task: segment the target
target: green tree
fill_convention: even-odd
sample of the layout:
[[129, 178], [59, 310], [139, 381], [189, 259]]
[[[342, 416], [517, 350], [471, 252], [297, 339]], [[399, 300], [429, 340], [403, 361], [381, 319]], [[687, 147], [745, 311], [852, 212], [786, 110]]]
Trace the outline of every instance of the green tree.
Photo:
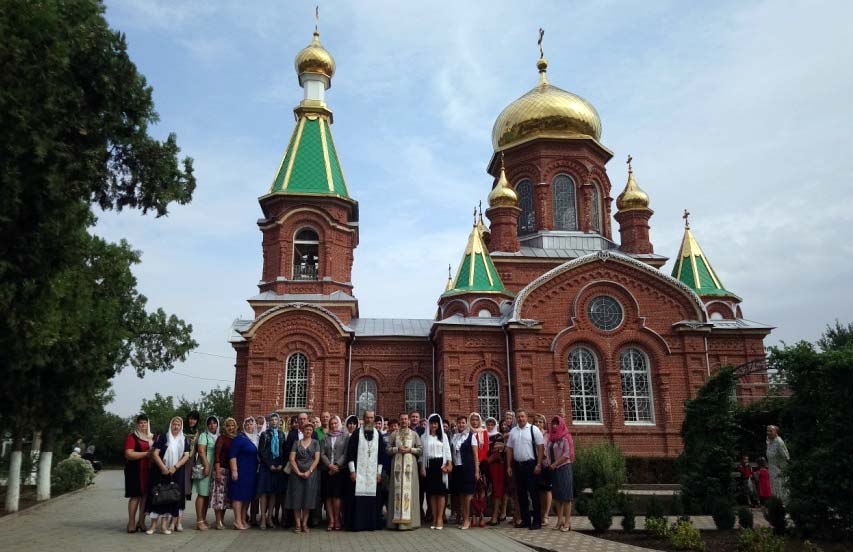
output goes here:
[[734, 369], [726, 366], [707, 381], [694, 398], [685, 402], [685, 417], [681, 431], [684, 448], [677, 461], [679, 476], [685, 503], [701, 508], [704, 513], [710, 513], [716, 501], [722, 499], [734, 504], [734, 496], [731, 473], [736, 451], [737, 437], [734, 413], [734, 394], [736, 381]]
[[[110, 245], [90, 237], [88, 229], [95, 221], [92, 205], [105, 209], [132, 208], [165, 216], [171, 203], [189, 203], [195, 186], [191, 158], [180, 160], [174, 134], [161, 141], [149, 135], [149, 126], [159, 120], [153, 106], [152, 91], [129, 58], [124, 35], [107, 27], [102, 3], [94, 0], [45, 0], [30, 2], [0, 0], [0, 153], [0, 311], [0, 371], [5, 377], [0, 393], [0, 417], [10, 423], [13, 436], [13, 455], [7, 494], [7, 511], [16, 511], [22, 436], [34, 420], [46, 420], [43, 461], [50, 465], [53, 423], [45, 414], [47, 409], [60, 408], [60, 424], [74, 419], [76, 406], [92, 406], [86, 400], [106, 391], [108, 380], [103, 378], [127, 362], [141, 375], [148, 369], [168, 369], [194, 344], [188, 336], [191, 328], [162, 312], [145, 313], [144, 298], [134, 292], [132, 279], [124, 278], [128, 293], [115, 295], [114, 308], [103, 308], [83, 287], [100, 290], [111, 270], [100, 262], [101, 276], [86, 264], [93, 259], [117, 259], [120, 269], [138, 262], [126, 244]], [[86, 346], [108, 333], [111, 346]], [[74, 311], [96, 305], [95, 314]]]
[[[153, 398], [143, 400], [140, 406], [140, 411], [148, 415], [152, 431], [158, 433], [165, 431], [172, 417], [179, 415], [185, 418], [190, 411], [197, 410], [205, 418], [211, 414], [217, 416], [222, 424], [226, 417], [232, 416], [234, 394], [229, 386], [224, 388], [217, 387], [207, 392], [202, 392], [200, 398], [192, 401], [183, 396], [176, 398], [172, 396], [164, 396], [156, 392]], [[204, 419], [200, 422], [204, 424]]]
[[226, 386], [224, 389], [217, 387], [207, 392], [202, 392], [198, 403], [198, 409], [204, 416], [215, 415], [220, 419], [220, 424], [224, 423], [225, 418], [233, 416], [233, 412], [234, 394], [230, 386]]
[[150, 432], [160, 434], [168, 430], [170, 420], [176, 415], [186, 416], [186, 412], [179, 412], [173, 396], [164, 396], [159, 393], [155, 393], [152, 399], [143, 399], [140, 408], [140, 412], [145, 413], [149, 418]]

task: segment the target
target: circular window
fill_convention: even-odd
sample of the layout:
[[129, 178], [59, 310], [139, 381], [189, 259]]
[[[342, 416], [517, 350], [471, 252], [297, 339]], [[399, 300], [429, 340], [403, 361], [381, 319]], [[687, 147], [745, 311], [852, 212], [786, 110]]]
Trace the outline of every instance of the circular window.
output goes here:
[[599, 329], [608, 331], [616, 328], [623, 322], [623, 310], [619, 302], [613, 298], [608, 296], [599, 296], [594, 298], [589, 302], [588, 309], [588, 316], [592, 323]]

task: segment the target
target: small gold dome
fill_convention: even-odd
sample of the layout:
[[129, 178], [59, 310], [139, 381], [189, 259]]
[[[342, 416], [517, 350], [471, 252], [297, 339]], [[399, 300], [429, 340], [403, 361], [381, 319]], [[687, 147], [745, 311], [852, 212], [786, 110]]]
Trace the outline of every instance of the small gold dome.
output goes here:
[[319, 32], [315, 30], [311, 43], [297, 54], [295, 60], [295, 68], [298, 75], [305, 73], [315, 73], [323, 75], [331, 79], [335, 71], [335, 63], [333, 57], [321, 44], [319, 38]]
[[518, 207], [518, 196], [515, 190], [511, 188], [506, 177], [502, 157], [500, 175], [498, 181], [488, 196], [488, 203], [490, 207], [498, 207], [505, 206]]
[[494, 124], [492, 134], [493, 147], [496, 151], [534, 137], [568, 138], [587, 137], [599, 140], [601, 136], [601, 123], [599, 115], [593, 106], [581, 97], [550, 84], [545, 76], [548, 62], [542, 56], [536, 64], [540, 72], [540, 81], [537, 86], [507, 106], [500, 114]]
[[625, 188], [621, 194], [617, 197], [616, 203], [618, 211], [624, 211], [642, 209], [648, 209], [650, 200], [648, 194], [640, 188], [636, 182], [630, 162], [632, 162], [629, 155], [629, 169], [628, 180]]

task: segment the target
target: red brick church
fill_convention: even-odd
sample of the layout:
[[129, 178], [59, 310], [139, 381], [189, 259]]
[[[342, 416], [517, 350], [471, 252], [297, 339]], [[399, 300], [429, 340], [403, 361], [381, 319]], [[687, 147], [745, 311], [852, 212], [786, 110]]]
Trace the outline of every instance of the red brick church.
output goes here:
[[[648, 195], [639, 187], [629, 160], [626, 186], [614, 191], [606, 167], [613, 154], [601, 142], [601, 118], [588, 101], [549, 83], [545, 56], [538, 59], [539, 83], [500, 112], [492, 132], [494, 153], [486, 166], [492, 180], [486, 212], [489, 225], [476, 213], [459, 267], [438, 296], [435, 319], [361, 319], [351, 275], [359, 234], [359, 203], [350, 196], [331, 131], [333, 116], [325, 101], [336, 66], [315, 30], [313, 41], [297, 55], [294, 65], [305, 97], [294, 110], [296, 124], [269, 191], [260, 197], [263, 264], [259, 293], [248, 300], [255, 318], [235, 321], [231, 342], [236, 351], [235, 410], [237, 415], [326, 410], [343, 415], [370, 409], [392, 416], [411, 409], [454, 415], [478, 411], [488, 417], [521, 406], [540, 413], [564, 415], [580, 440], [609, 439], [631, 456], [671, 456], [679, 453], [683, 403], [718, 367], [764, 358], [763, 340], [773, 328], [743, 319], [739, 297], [725, 288], [686, 224], [683, 241], [671, 275], [660, 272], [668, 257], [655, 253], [649, 234], [652, 212]], [[766, 376], [741, 381], [738, 395], [747, 397], [765, 394]], [[618, 224], [619, 242], [613, 240], [612, 219]]]

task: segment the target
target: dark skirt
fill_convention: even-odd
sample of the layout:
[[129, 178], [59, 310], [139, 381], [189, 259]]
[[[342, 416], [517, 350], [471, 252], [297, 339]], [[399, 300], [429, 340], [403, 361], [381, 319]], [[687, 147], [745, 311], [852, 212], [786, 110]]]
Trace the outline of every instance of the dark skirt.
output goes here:
[[175, 482], [184, 494], [185, 492], [185, 466], [178, 469], [175, 474], [169, 475], [164, 475], [155, 466], [151, 472], [149, 498], [146, 502], [146, 511], [153, 514], [178, 516], [180, 510], [185, 510], [185, 502], [184, 497], [176, 503], [154, 506], [151, 504], [150, 493], [157, 484], [166, 484], [170, 482]]
[[[265, 464], [261, 464], [258, 471], [257, 488], [257, 494], [281, 494], [286, 492], [287, 488], [287, 475], [282, 471], [273, 472]], [[283, 465], [283, 459], [280, 458], [273, 461], [272, 465]]]
[[451, 475], [451, 494], [474, 495], [476, 481], [474, 475], [475, 475], [474, 466], [468, 466], [462, 465], [454, 465]]
[[570, 463], [562, 466], [556, 470], [551, 472], [553, 485], [552, 494], [553, 499], [562, 502], [568, 502], [573, 500], [573, 477], [572, 464]]
[[344, 481], [348, 478], [348, 473], [340, 469], [335, 475], [331, 475], [328, 471], [323, 471], [321, 479], [321, 491], [323, 499], [336, 498], [341, 498], [343, 494]]
[[443, 479], [444, 473], [442, 472], [443, 458], [430, 458], [426, 469], [425, 488], [425, 494], [429, 496], [442, 495], [446, 495], [448, 491]]
[[135, 460], [127, 462], [124, 469], [125, 489], [125, 498], [143, 497], [147, 495], [147, 489], [142, 489], [141, 473], [141, 460]]

